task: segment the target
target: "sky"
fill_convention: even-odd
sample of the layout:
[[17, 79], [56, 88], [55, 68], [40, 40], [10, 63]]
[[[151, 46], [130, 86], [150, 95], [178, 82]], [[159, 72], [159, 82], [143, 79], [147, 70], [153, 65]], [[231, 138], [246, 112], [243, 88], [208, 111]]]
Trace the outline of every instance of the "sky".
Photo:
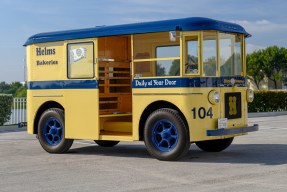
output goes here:
[[25, 47], [22, 46], [29, 37], [37, 33], [63, 30], [87, 28], [96, 26], [132, 23], [161, 20], [191, 17], [206, 17], [214, 19], [237, 23], [243, 26], [253, 36], [247, 39], [247, 51], [250, 53], [255, 50], [262, 49], [274, 45], [287, 48], [287, 0], [193, 0], [80, 0], [51, 0], [47, 1], [33, 0], [0, 0], [0, 81], [12, 82], [19, 81], [24, 81]]

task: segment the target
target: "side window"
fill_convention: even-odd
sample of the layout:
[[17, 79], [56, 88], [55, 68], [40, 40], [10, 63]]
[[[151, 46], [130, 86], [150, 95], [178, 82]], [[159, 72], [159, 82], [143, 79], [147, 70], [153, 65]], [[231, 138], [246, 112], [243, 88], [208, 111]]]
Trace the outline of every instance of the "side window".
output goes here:
[[[156, 76], [178, 76], [180, 73], [180, 61], [179, 59], [175, 59], [171, 60], [167, 59], [169, 60], [160, 60], [156, 62]], [[180, 56], [180, 47], [178, 46], [166, 46], [162, 47], [157, 47], [156, 50], [156, 58], [176, 58]]]
[[198, 62], [198, 52], [199, 48], [198, 43], [198, 36], [189, 36], [191, 37], [186, 37], [185, 41], [186, 45], [186, 54], [187, 54], [185, 58], [184, 69], [185, 69], [184, 73], [187, 74], [197, 74], [199, 73]]
[[93, 44], [92, 42], [88, 42], [86, 43], [76, 43], [68, 44], [67, 50], [68, 54], [68, 78], [93, 78], [94, 76], [94, 57]]
[[134, 68], [133, 73], [134, 71], [134, 77], [139, 78], [141, 77], [178, 76], [180, 75], [180, 38], [178, 33], [176, 40], [171, 40], [168, 32], [161, 32], [157, 33], [152, 33], [133, 35], [133, 52], [134, 56], [133, 58]]

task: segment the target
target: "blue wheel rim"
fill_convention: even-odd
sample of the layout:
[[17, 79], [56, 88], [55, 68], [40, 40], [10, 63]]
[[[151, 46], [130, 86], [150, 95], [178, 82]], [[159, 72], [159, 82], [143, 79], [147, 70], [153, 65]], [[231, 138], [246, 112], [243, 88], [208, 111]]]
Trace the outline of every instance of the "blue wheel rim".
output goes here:
[[62, 140], [63, 138], [63, 127], [62, 123], [56, 118], [54, 117], [50, 117], [45, 121], [43, 129], [43, 135], [46, 142], [48, 144], [52, 146], [58, 145]]
[[155, 147], [162, 152], [166, 152], [170, 151], [175, 148], [178, 142], [178, 131], [175, 125], [170, 121], [166, 119], [162, 119], [160, 120], [159, 120], [153, 125], [152, 130], [152, 142]]

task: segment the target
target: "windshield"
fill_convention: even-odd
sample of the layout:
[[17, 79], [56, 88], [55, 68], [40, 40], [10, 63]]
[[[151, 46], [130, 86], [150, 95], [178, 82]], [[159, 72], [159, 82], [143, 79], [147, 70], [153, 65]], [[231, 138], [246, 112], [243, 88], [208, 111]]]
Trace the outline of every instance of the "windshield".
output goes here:
[[212, 32], [204, 32], [203, 35], [203, 47], [202, 51], [203, 55], [203, 75], [206, 76], [216, 76], [217, 74], [217, 34]]
[[223, 76], [231, 76], [242, 75], [242, 35], [236, 34], [238, 35], [232, 34], [230, 34], [220, 33], [220, 75]]

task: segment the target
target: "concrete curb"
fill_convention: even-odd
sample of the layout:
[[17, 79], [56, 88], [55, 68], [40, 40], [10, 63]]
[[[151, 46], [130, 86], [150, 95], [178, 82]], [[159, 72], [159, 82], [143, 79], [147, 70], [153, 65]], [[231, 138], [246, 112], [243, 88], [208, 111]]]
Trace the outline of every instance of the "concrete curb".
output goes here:
[[282, 111], [278, 112], [260, 112], [252, 113], [248, 113], [248, 118], [263, 117], [269, 117], [276, 116], [287, 115], [287, 111]]

